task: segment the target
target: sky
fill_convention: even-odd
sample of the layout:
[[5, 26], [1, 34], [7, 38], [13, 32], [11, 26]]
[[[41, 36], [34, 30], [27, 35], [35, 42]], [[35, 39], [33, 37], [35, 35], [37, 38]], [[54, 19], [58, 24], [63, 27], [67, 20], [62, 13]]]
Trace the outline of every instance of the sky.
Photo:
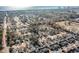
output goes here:
[[[19, 9], [28, 8], [32, 6], [79, 6], [79, 1], [77, 0], [0, 0], [0, 5], [0, 10], [6, 9], [6, 10], [10, 9], [8, 10], [12, 9], [16, 9], [14, 10]], [[3, 8], [1, 7], [2, 6], [9, 6], [5, 8]]]
[[0, 0], [0, 6], [10, 6], [14, 7], [12, 6], [17, 7], [23, 7], [36, 6], [60, 6], [58, 5], [69, 6], [74, 5], [75, 6], [79, 6], [79, 1], [77, 0]]

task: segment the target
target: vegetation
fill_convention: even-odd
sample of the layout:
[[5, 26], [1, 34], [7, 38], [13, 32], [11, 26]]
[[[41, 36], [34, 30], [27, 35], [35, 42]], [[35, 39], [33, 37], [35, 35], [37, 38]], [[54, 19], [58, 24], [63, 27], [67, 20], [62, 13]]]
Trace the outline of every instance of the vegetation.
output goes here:
[[0, 48], [2, 48], [2, 30], [0, 30]]

